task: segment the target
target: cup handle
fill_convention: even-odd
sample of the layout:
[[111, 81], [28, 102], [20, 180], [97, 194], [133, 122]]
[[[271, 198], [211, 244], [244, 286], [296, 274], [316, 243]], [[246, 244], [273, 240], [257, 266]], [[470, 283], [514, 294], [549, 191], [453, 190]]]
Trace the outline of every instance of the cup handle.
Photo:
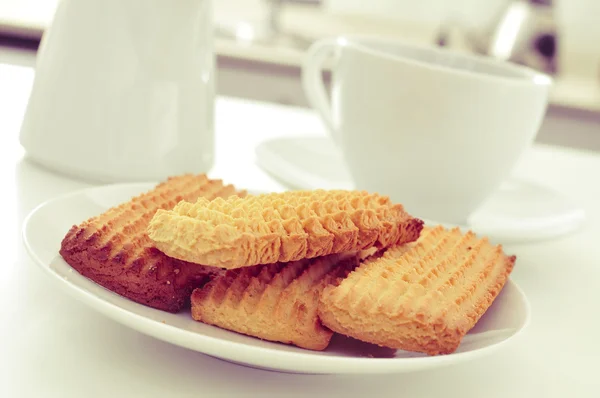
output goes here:
[[304, 91], [309, 104], [314, 109], [318, 112], [332, 135], [335, 135], [335, 131], [332, 114], [331, 106], [325, 88], [322, 77], [323, 64], [331, 54], [337, 48], [337, 41], [334, 39], [324, 39], [313, 44], [309, 49], [303, 61], [302, 68], [302, 82]]

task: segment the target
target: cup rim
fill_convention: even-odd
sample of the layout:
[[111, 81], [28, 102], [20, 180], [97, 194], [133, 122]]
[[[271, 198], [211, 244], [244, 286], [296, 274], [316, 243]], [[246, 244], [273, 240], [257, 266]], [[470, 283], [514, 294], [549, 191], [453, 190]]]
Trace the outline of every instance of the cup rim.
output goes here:
[[[364, 35], [341, 35], [333, 39], [339, 46], [353, 48], [373, 56], [380, 57], [390, 60], [399, 61], [416, 66], [423, 67], [433, 71], [441, 71], [465, 77], [522, 85], [549, 86], [553, 85], [553, 79], [549, 75], [526, 66], [497, 59], [477, 53], [465, 53], [447, 48], [423, 45], [398, 39]], [[514, 73], [519, 76], [509, 76], [480, 72], [475, 72], [465, 69], [450, 67], [445, 65], [428, 62], [406, 56], [394, 54], [369, 47], [364, 41], [369, 41], [395, 45], [399, 47], [408, 48], [438, 54], [450, 54], [456, 57], [477, 62], [482, 65], [495, 66]]]

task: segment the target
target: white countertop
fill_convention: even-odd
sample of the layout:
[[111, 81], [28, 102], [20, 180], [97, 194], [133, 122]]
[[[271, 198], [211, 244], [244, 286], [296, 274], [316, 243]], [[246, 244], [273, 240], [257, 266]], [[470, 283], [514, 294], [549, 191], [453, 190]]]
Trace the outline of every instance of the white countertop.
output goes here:
[[[0, 274], [0, 397], [108, 397], [291, 396], [369, 396], [549, 397], [597, 397], [600, 386], [598, 374], [600, 355], [600, 316], [598, 310], [600, 299], [600, 188], [600, 154], [537, 145], [529, 151], [517, 169], [517, 174], [558, 189], [581, 203], [588, 215], [588, 223], [577, 233], [554, 241], [506, 247], [519, 258], [512, 278], [522, 287], [531, 302], [532, 319], [528, 328], [506, 347], [484, 358], [457, 366], [413, 374], [366, 376], [309, 376], [260, 371], [224, 362], [153, 339], [120, 325], [91, 310], [62, 291], [29, 260], [21, 243], [20, 229], [23, 219], [36, 205], [57, 195], [89, 185], [53, 174], [27, 161], [18, 142], [18, 133], [33, 77], [32, 55], [0, 49], [0, 185], [1, 189], [0, 226], [3, 259]], [[280, 185], [260, 170], [254, 163], [254, 146], [264, 138], [299, 133], [324, 134], [317, 116], [308, 110], [219, 98], [217, 105], [217, 161], [211, 174], [238, 185], [267, 190], [282, 189]], [[236, 146], [226, 146], [225, 141], [236, 142]]]

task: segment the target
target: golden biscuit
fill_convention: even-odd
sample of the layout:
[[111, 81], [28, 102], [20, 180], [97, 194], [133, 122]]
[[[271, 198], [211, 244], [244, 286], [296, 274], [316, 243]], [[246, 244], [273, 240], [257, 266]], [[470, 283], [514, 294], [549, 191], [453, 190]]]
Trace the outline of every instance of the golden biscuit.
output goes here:
[[465, 334], [473, 327], [499, 294], [514, 267], [515, 257], [505, 255], [501, 246], [492, 246], [486, 238], [479, 239], [471, 231], [463, 235], [458, 229], [446, 230], [441, 227], [424, 230], [417, 242], [388, 249], [381, 257], [364, 262], [336, 287], [327, 287], [320, 298], [319, 316], [324, 325], [337, 332], [368, 342], [397, 349], [422, 352], [432, 355], [452, 353], [456, 350]]
[[192, 317], [196, 320], [240, 333], [267, 340], [291, 344], [311, 350], [322, 350], [327, 347], [333, 333], [322, 326], [317, 317], [317, 309], [320, 293], [327, 285], [344, 276], [358, 264], [358, 254], [336, 254], [329, 256], [286, 263], [279, 263], [240, 268], [228, 271], [222, 276], [216, 278], [201, 288], [194, 290], [191, 300], [192, 308]]
[[170, 258], [155, 248], [146, 233], [147, 226], [157, 209], [170, 209], [182, 200], [195, 200], [200, 197], [211, 199], [217, 197], [226, 197], [233, 194], [242, 195], [229, 185], [225, 186], [221, 181], [209, 180], [205, 175], [185, 175], [169, 179], [152, 190], [86, 221], [78, 226], [73, 226], [62, 241], [60, 253], [67, 263], [83, 275], [108, 289], [137, 302], [166, 311], [177, 312], [188, 302], [192, 289], [205, 283], [208, 277], [219, 271], [213, 267], [207, 267]]
[[230, 269], [252, 265], [294, 261], [309, 258], [376, 247], [381, 248], [413, 241], [418, 238], [423, 222], [407, 214], [402, 205], [390, 203], [389, 198], [360, 191], [329, 191], [317, 190], [267, 194], [242, 198], [234, 197], [210, 201], [201, 197], [196, 203], [181, 202], [172, 210], [159, 210], [149, 224], [148, 232], [156, 247], [169, 256], [186, 261]]

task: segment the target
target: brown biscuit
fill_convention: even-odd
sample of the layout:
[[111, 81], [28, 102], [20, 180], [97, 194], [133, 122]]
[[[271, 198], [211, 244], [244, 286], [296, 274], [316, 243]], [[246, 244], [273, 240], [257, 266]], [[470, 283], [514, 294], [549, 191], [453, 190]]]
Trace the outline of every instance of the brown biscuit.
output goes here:
[[267, 340], [291, 344], [311, 350], [322, 350], [327, 347], [333, 333], [328, 329], [323, 327], [317, 317], [317, 307], [320, 294], [323, 289], [338, 278], [343, 277], [358, 264], [358, 256], [354, 254], [338, 254], [314, 259], [309, 259], [288, 263], [279, 263], [240, 268], [227, 271], [225, 275], [214, 279], [203, 287], [194, 290], [191, 300], [192, 306], [192, 317], [196, 320], [240, 333]]
[[171, 209], [181, 200], [193, 201], [200, 197], [211, 199], [217, 197], [226, 197], [235, 193], [233, 186], [223, 185], [221, 181], [210, 180], [204, 175], [185, 175], [169, 179], [152, 190], [86, 221], [78, 226], [73, 226], [62, 241], [60, 253], [67, 263], [83, 275], [108, 289], [137, 302], [166, 311], [177, 312], [188, 302], [192, 289], [205, 283], [209, 277], [220, 270], [169, 258], [155, 248], [146, 231], [148, 223], [158, 209]]
[[319, 316], [324, 325], [337, 332], [368, 342], [397, 349], [422, 352], [432, 355], [452, 353], [456, 350], [465, 334], [473, 327], [499, 294], [514, 267], [515, 257], [505, 255], [501, 246], [492, 246], [486, 238], [479, 239], [471, 231], [463, 235], [458, 229], [446, 230], [441, 227], [425, 229], [417, 242], [388, 249], [382, 257], [365, 261], [336, 287], [327, 287], [322, 294], [319, 306]]
[[195, 203], [181, 202], [172, 210], [159, 210], [150, 223], [148, 231], [157, 248], [172, 257], [196, 263], [231, 269], [253, 265], [286, 262], [338, 253], [367, 249], [373, 247], [383, 248], [416, 240], [424, 223], [406, 213], [402, 205], [394, 204], [386, 197], [361, 191], [331, 191], [317, 190], [267, 194], [240, 198], [234, 196], [228, 199], [211, 201], [201, 198]]

